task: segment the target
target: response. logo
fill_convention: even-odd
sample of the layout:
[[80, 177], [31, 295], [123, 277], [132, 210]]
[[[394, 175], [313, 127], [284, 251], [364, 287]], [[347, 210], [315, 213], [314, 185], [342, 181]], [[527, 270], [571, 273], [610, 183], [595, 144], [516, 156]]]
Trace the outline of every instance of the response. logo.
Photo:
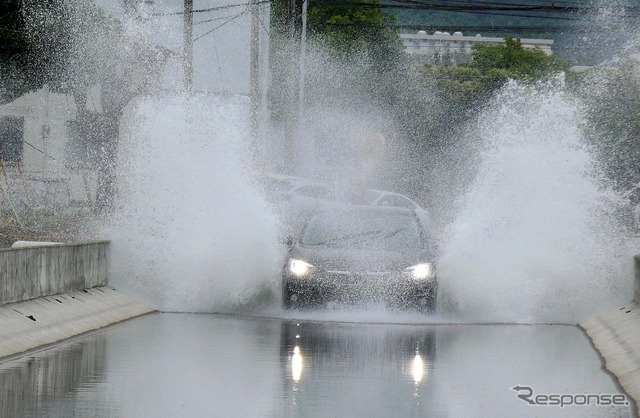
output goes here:
[[517, 397], [524, 402], [532, 406], [558, 406], [562, 408], [569, 406], [627, 406], [630, 404], [625, 395], [621, 394], [559, 394], [555, 393], [545, 394], [536, 394], [531, 386], [521, 385], [516, 385], [510, 389], [518, 392]]

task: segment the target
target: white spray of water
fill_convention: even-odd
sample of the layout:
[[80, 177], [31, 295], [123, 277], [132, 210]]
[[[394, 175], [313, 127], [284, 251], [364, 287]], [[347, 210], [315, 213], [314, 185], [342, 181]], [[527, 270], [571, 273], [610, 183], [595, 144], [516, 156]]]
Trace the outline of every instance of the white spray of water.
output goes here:
[[631, 264], [625, 235], [615, 219], [615, 210], [625, 202], [609, 189], [581, 136], [579, 103], [558, 87], [528, 87], [512, 82], [506, 86], [487, 108], [474, 132], [483, 145], [477, 176], [466, 194], [460, 197], [460, 212], [449, 229], [439, 265], [442, 288], [445, 294], [445, 309], [474, 321], [538, 322], [577, 322], [587, 315], [626, 301], [632, 293]]
[[[542, 322], [577, 322], [588, 314], [625, 301], [632, 285], [625, 235], [615, 219], [615, 210], [625, 202], [609, 189], [581, 137], [579, 103], [560, 89], [525, 87], [512, 82], [497, 96], [474, 129], [476, 141], [483, 144], [477, 176], [466, 194], [460, 197], [460, 212], [448, 230], [439, 265], [445, 318], [451, 314], [466, 321]], [[256, 304], [256, 295], [265, 289], [278, 294], [278, 272], [282, 262], [282, 250], [277, 244], [277, 224], [259, 191], [252, 185], [246, 140], [248, 129], [245, 118], [247, 102], [241, 99], [197, 99], [187, 103], [182, 99], [163, 97], [140, 101], [126, 122], [120, 151], [122, 167], [120, 190], [122, 198], [116, 225], [110, 233], [114, 240], [115, 286], [125, 286], [165, 310], [194, 311], [236, 311], [239, 307]]]
[[257, 304], [256, 299], [265, 295], [273, 295], [281, 262], [281, 249], [277, 244], [277, 224], [261, 194], [253, 185], [250, 159], [248, 155], [248, 100], [244, 98], [195, 98], [187, 100], [169, 96], [142, 100], [133, 105], [122, 125], [119, 177], [120, 206], [109, 234], [113, 243], [113, 285], [127, 289], [163, 310], [182, 311], [215, 311], [236, 310], [243, 306]]

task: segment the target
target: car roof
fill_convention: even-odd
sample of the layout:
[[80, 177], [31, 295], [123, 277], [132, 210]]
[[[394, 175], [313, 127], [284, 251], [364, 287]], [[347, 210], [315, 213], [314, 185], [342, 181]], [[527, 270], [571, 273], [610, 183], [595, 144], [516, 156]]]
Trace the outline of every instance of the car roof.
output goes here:
[[403, 194], [396, 192], [389, 191], [376, 189], [369, 189], [369, 191], [375, 192], [380, 194], [380, 196], [385, 195], [390, 195], [399, 196], [409, 200], [413, 202], [413, 199]]
[[293, 186], [297, 187], [303, 185], [323, 185], [325, 184], [317, 180], [300, 177], [287, 175], [273, 174], [268, 174], [264, 176], [275, 180], [287, 181], [291, 182]]
[[415, 214], [415, 210], [403, 207], [387, 206], [361, 205], [357, 205], [335, 204], [317, 211], [317, 213], [325, 213], [323, 212], [333, 213], [337, 211], [344, 212], [357, 212], [380, 213]]

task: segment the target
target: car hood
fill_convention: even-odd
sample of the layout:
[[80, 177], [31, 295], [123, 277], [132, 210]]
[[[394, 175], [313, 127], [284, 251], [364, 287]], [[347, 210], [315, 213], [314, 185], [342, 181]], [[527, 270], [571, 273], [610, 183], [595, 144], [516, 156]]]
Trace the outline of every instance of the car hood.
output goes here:
[[347, 249], [339, 248], [316, 247], [296, 245], [290, 252], [290, 258], [300, 259], [308, 262], [320, 269], [327, 271], [372, 272], [384, 272], [399, 271], [418, 263], [434, 261], [426, 249], [409, 250], [400, 252], [395, 251]]

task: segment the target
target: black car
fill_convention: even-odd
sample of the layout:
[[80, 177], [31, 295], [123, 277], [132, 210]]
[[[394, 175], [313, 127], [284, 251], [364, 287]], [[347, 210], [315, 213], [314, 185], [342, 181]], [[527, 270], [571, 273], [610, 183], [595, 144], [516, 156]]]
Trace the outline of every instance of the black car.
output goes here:
[[427, 232], [414, 211], [409, 209], [362, 206], [328, 208], [309, 217], [298, 240], [290, 243], [288, 260], [282, 272], [283, 305], [286, 309], [319, 306], [331, 301], [353, 304], [385, 302], [388, 307], [431, 312], [435, 310], [437, 295], [437, 278], [433, 261], [434, 255], [430, 246]]

